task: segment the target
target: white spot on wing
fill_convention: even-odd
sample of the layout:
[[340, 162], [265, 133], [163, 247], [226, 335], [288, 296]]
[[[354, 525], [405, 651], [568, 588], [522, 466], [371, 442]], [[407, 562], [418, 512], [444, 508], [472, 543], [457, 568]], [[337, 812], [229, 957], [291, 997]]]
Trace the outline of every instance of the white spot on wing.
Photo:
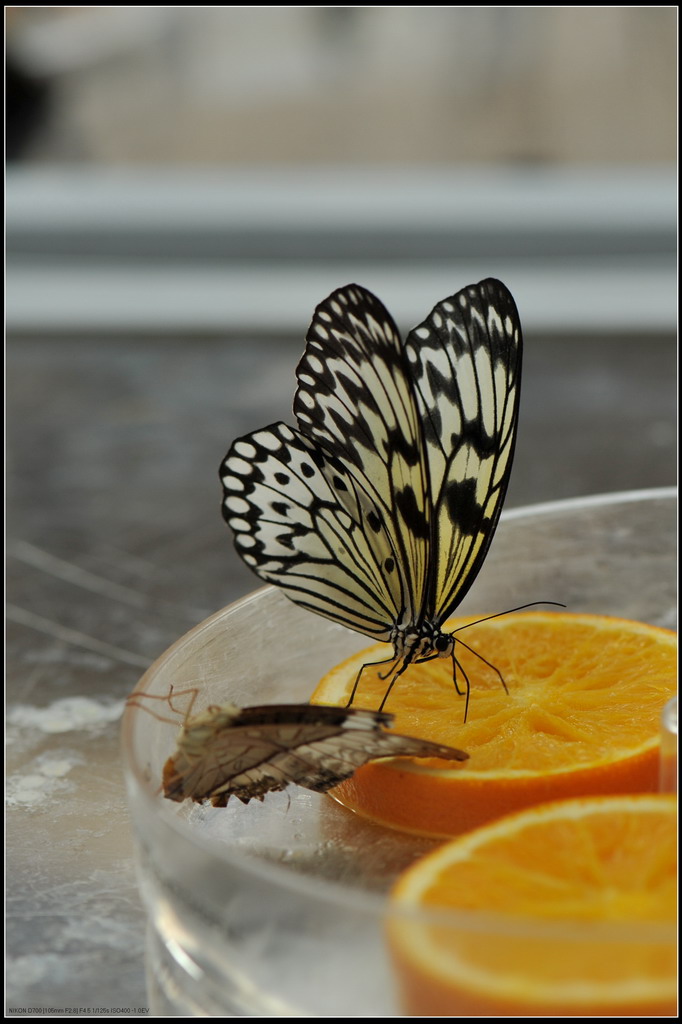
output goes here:
[[229, 510], [238, 514], [248, 512], [250, 507], [248, 502], [244, 499], [238, 496], [229, 495], [225, 500], [225, 505]]
[[233, 449], [237, 455], [239, 455], [247, 459], [253, 459], [256, 454], [256, 449], [254, 445], [244, 440], [239, 440], [234, 443]]
[[239, 491], [244, 491], [245, 487], [243, 480], [237, 477], [226, 475], [221, 478], [226, 490]]
[[274, 452], [281, 450], [282, 446], [282, 443], [279, 437], [269, 431], [261, 431], [253, 434], [254, 440], [267, 450]]
[[251, 464], [243, 459], [235, 456], [231, 456], [224, 465], [233, 472], [246, 477], [251, 476], [253, 472], [253, 468]]

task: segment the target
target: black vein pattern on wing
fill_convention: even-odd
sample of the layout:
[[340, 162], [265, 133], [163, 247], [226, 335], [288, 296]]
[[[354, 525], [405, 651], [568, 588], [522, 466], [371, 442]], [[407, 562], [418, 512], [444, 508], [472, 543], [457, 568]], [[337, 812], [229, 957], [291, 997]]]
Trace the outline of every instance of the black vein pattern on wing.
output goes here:
[[341, 463], [297, 431], [280, 422], [235, 440], [220, 469], [225, 495], [222, 511], [235, 534], [235, 542], [243, 559], [266, 581], [285, 587], [287, 595], [298, 604], [377, 639], [387, 640], [400, 609], [392, 600], [392, 590], [385, 565], [377, 559], [368, 537], [376, 538], [375, 546], [391, 548], [377, 512], [356, 499], [356, 481]]
[[380, 532], [381, 540], [388, 539], [389, 547], [372, 543], [375, 555], [389, 572], [395, 604], [403, 610], [395, 622], [414, 622], [423, 601], [427, 568], [431, 507], [427, 468], [422, 457], [423, 444], [422, 425], [412, 389], [402, 341], [389, 313], [378, 299], [360, 286], [350, 285], [336, 291], [317, 307], [308, 333], [306, 350], [297, 370], [298, 386], [293, 407], [301, 430], [333, 452], [355, 479], [359, 502], [368, 501], [380, 518], [385, 530]]
[[406, 348], [424, 429], [434, 508], [431, 541], [432, 549], [423, 615], [430, 611], [439, 626], [462, 600], [476, 576], [488, 550], [498, 522], [510, 474], [518, 412], [521, 351], [522, 344], [517, 309], [509, 292], [500, 282], [489, 279], [437, 304], [426, 321], [407, 335]]

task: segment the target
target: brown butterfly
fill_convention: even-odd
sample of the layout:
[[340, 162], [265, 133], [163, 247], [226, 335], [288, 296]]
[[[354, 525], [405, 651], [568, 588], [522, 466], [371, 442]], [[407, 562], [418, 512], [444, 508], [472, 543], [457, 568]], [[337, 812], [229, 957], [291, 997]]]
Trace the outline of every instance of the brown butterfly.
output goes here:
[[187, 716], [178, 740], [176, 752], [166, 761], [163, 772], [163, 791], [166, 798], [179, 801], [189, 798], [198, 803], [209, 801], [215, 806], [225, 807], [232, 795], [247, 804], [253, 797], [261, 801], [266, 792], [284, 790], [291, 782], [317, 792], [324, 792], [351, 776], [358, 767], [373, 759], [393, 756], [434, 757], [462, 761], [469, 757], [465, 752], [426, 740], [385, 732], [395, 716], [382, 712], [308, 704], [277, 704], [240, 708], [232, 704], [213, 705], [192, 717]]

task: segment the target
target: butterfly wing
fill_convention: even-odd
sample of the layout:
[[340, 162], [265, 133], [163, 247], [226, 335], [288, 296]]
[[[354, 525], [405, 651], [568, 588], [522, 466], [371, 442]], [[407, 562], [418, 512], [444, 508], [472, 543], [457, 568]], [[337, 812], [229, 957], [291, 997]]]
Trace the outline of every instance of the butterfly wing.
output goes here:
[[370, 532], [369, 541], [378, 563], [393, 570], [388, 579], [397, 622], [412, 623], [423, 602], [429, 554], [431, 504], [423, 447], [422, 425], [400, 335], [388, 311], [372, 293], [354, 283], [336, 290], [316, 308], [308, 334], [305, 353], [297, 369], [298, 387], [293, 406], [301, 431], [335, 456], [353, 478], [355, 500], [372, 508], [385, 529]]
[[427, 620], [439, 625], [463, 598], [478, 573], [497, 525], [510, 473], [518, 412], [522, 341], [518, 315], [513, 298], [504, 285], [492, 278], [464, 289], [436, 305], [427, 320], [409, 334], [404, 346], [389, 313], [370, 292], [354, 284], [338, 290], [317, 307], [309, 333], [306, 351], [297, 371], [299, 384], [294, 407], [301, 429], [334, 452], [379, 510], [397, 560], [405, 595], [400, 623], [417, 624]]
[[475, 578], [488, 551], [501, 511], [511, 471], [518, 415], [522, 350], [522, 337], [517, 309], [511, 294], [501, 282], [489, 278], [437, 304], [429, 317], [409, 334], [405, 346], [423, 425], [432, 514], [432, 554], [423, 615], [440, 625], [461, 601]]
[[232, 705], [210, 708], [187, 723], [181, 736], [176, 754], [167, 760], [164, 772], [164, 796], [177, 802], [189, 797], [198, 803], [210, 799], [215, 806], [225, 806], [232, 795], [247, 803], [251, 798], [261, 799], [266, 792], [282, 790], [292, 782], [318, 792], [324, 792], [353, 774], [358, 767], [375, 758], [389, 756], [439, 757], [451, 760], [465, 760], [468, 756], [459, 750], [424, 740], [385, 732], [393, 717], [384, 713], [306, 704], [295, 705], [267, 705], [241, 709]]
[[293, 602], [379, 640], [388, 640], [397, 613], [390, 567], [376, 552], [390, 549], [390, 543], [377, 513], [366, 499], [362, 506], [355, 498], [354, 481], [341, 463], [303, 435], [280, 422], [235, 440], [223, 462], [220, 471], [223, 487], [223, 515], [234, 532], [236, 547], [244, 561], [263, 579], [280, 587]]

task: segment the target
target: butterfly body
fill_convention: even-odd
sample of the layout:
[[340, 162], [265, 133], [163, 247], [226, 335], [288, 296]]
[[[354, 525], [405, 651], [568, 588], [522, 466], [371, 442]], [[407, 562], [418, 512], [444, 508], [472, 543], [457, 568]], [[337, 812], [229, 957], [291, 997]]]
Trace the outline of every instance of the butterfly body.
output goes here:
[[505, 286], [491, 278], [439, 302], [427, 319], [403, 340], [381, 301], [357, 284], [335, 290], [315, 311], [297, 373], [298, 385], [294, 401], [297, 429], [279, 422], [236, 440], [222, 463], [223, 515], [234, 532], [237, 552], [261, 578], [278, 586], [293, 602], [393, 647], [390, 688], [410, 664], [436, 657], [454, 657], [455, 639], [441, 627], [467, 593], [481, 567], [497, 525], [510, 474], [518, 414], [522, 339], [516, 304]]
[[438, 624], [425, 620], [417, 626], [395, 626], [389, 638], [392, 645], [395, 660], [408, 663], [421, 661], [434, 657], [450, 657], [454, 646], [454, 641], [451, 635], [443, 632]]

